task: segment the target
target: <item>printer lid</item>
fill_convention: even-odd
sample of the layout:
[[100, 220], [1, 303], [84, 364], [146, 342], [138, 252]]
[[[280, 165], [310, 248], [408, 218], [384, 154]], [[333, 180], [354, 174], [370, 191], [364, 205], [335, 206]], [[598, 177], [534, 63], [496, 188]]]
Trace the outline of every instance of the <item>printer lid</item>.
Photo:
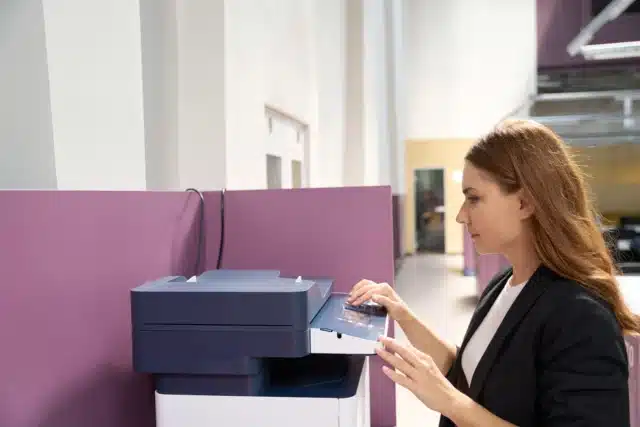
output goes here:
[[375, 350], [382, 345], [377, 339], [381, 336], [387, 336], [389, 325], [389, 315], [381, 316], [353, 311], [345, 308], [348, 295], [341, 293], [333, 293], [311, 323], [310, 328], [310, 349], [312, 354], [363, 354], [368, 355], [375, 354]]
[[234, 277], [229, 280], [204, 280], [188, 281], [183, 277], [177, 277], [163, 282], [159, 281], [152, 283], [146, 284], [134, 289], [134, 291], [141, 292], [200, 292], [223, 293], [227, 292], [240, 293], [280, 293], [284, 294], [295, 293], [305, 293], [314, 287], [315, 283], [314, 281], [275, 277]]
[[252, 278], [257, 279], [272, 278], [276, 278], [280, 276], [280, 270], [253, 270], [231, 269], [216, 269], [206, 271], [196, 278], [196, 281], [203, 281], [216, 279], [218, 280], [241, 279], [248, 279]]
[[298, 330], [308, 330], [310, 323], [329, 297], [333, 284], [331, 279], [308, 280], [301, 278], [288, 278], [273, 276], [252, 275], [249, 271], [246, 275], [241, 273], [232, 273], [230, 277], [212, 277], [206, 280], [187, 280], [183, 277], [169, 277], [146, 283], [132, 290], [132, 304], [134, 328], [156, 325], [227, 326], [240, 328], [244, 326], [275, 327], [288, 327]]

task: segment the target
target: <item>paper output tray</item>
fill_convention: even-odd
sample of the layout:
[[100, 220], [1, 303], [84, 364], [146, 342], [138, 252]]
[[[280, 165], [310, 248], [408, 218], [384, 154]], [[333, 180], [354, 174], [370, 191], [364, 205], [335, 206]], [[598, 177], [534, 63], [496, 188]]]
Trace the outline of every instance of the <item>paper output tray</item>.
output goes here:
[[389, 316], [376, 316], [357, 312], [343, 308], [347, 298], [347, 294], [332, 294], [312, 321], [310, 331], [310, 353], [315, 354], [359, 354], [370, 355], [375, 354], [375, 349], [381, 346], [378, 340], [379, 336], [387, 336]]

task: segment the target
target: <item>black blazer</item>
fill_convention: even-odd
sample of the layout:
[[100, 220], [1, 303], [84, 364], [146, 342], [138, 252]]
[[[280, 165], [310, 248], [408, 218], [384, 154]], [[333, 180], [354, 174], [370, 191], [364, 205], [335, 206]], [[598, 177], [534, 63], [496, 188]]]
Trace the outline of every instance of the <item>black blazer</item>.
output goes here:
[[[623, 335], [612, 310], [604, 301], [594, 296], [579, 284], [561, 277], [545, 267], [540, 267], [526, 284], [508, 312], [478, 364], [470, 385], [466, 381], [461, 364], [461, 357], [469, 340], [482, 321], [512, 273], [511, 268], [496, 276], [488, 285], [480, 299], [458, 353], [447, 377], [456, 387], [495, 415], [520, 427], [629, 427], [628, 359]], [[448, 418], [441, 416], [440, 427], [455, 426]]]

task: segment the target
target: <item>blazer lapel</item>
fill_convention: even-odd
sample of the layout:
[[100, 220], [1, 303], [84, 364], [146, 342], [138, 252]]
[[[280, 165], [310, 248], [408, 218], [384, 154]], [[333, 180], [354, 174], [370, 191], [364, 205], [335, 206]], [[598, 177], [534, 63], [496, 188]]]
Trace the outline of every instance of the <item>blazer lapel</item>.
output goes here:
[[511, 267], [508, 270], [504, 272], [498, 283], [489, 290], [479, 302], [472, 317], [460, 347], [459, 354], [462, 354], [469, 341], [488, 313], [490, 309], [493, 305], [497, 297], [503, 289], [512, 273]]
[[[506, 339], [533, 306], [537, 300], [545, 291], [549, 283], [549, 275], [553, 273], [545, 267], [541, 266], [536, 271], [524, 287], [506, 314], [502, 322], [498, 328], [480, 360], [477, 366], [470, 384], [469, 396], [476, 401], [481, 391], [487, 376], [490, 371], [501, 348], [504, 344]], [[502, 290], [504, 286], [496, 286], [498, 293]], [[494, 302], [496, 297], [491, 298]]]

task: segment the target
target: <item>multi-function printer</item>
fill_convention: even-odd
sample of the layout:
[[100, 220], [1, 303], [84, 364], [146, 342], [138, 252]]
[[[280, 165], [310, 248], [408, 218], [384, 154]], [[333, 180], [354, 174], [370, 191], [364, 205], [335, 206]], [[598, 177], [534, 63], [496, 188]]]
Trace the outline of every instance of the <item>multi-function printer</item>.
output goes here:
[[167, 277], [144, 284], [131, 291], [133, 363], [136, 372], [154, 374], [157, 427], [358, 427], [370, 427], [368, 356], [375, 354], [379, 336], [387, 334], [389, 318], [384, 312], [357, 311], [346, 303], [346, 294], [333, 293], [333, 280], [325, 278], [281, 277], [280, 272], [267, 270], [212, 270], [194, 278]]

